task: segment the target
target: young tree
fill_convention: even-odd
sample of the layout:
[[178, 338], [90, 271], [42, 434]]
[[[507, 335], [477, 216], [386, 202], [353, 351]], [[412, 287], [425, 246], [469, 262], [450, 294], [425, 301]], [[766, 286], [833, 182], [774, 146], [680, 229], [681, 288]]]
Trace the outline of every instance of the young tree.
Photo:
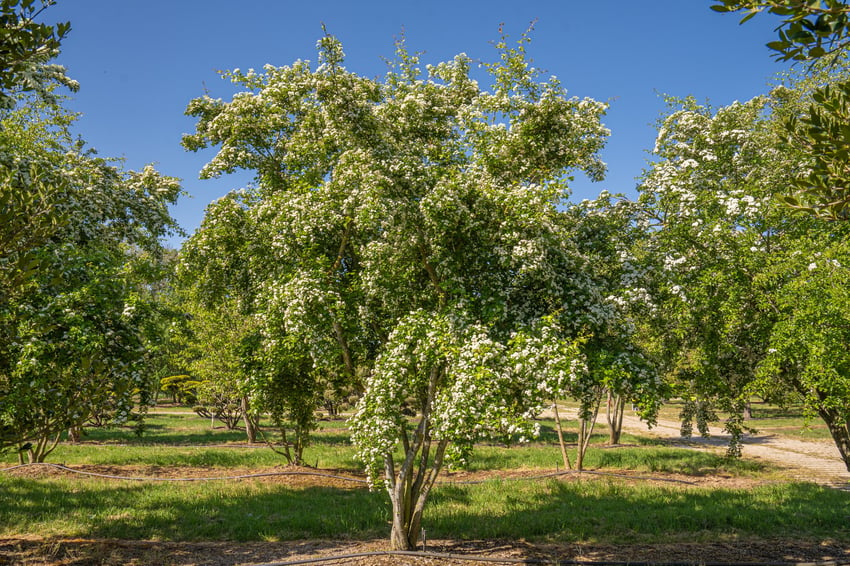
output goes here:
[[[382, 81], [364, 78], [345, 70], [341, 44], [327, 35], [319, 41], [319, 66], [301, 60], [288, 67], [265, 67], [263, 72], [228, 73], [233, 82], [248, 89], [227, 102], [204, 97], [191, 102], [187, 112], [198, 118], [196, 133], [183, 138], [187, 149], [220, 146], [201, 176], [213, 176], [240, 168], [255, 170], [258, 184], [249, 211], [264, 236], [249, 243], [262, 313], [305, 347], [318, 371], [355, 378], [359, 368], [369, 368], [353, 424], [355, 441], [372, 480], [386, 486], [393, 506], [392, 547], [415, 547], [426, 499], [447, 457], [460, 457], [482, 435], [520, 435], [532, 433], [530, 417], [583, 371], [584, 363], [575, 343], [603, 297], [581, 251], [574, 243], [576, 234], [559, 209], [566, 193], [567, 173], [575, 168], [600, 179], [605, 169], [597, 154], [608, 132], [600, 122], [606, 104], [569, 97], [555, 78], [542, 82], [525, 55], [526, 36], [513, 47], [500, 40], [498, 62], [485, 65], [491, 91], [483, 90], [471, 75], [471, 61], [466, 55], [421, 70], [418, 57], [398, 45], [398, 57]], [[417, 414], [411, 422], [405, 414], [408, 409]], [[530, 371], [543, 365], [546, 373]]]

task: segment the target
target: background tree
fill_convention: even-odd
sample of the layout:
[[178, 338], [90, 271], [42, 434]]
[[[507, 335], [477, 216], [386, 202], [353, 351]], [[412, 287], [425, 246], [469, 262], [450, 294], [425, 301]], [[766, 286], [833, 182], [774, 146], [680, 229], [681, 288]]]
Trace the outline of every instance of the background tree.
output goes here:
[[661, 313], [658, 329], [667, 344], [672, 372], [685, 402], [682, 431], [689, 434], [694, 417], [701, 431], [708, 430], [704, 419], [713, 415], [712, 407], [732, 415], [725, 426], [732, 436], [731, 453], [737, 453], [744, 428], [742, 416], [755, 370], [767, 349], [766, 340], [774, 320], [773, 313], [760, 304], [760, 290], [754, 285], [754, 276], [763, 270], [770, 255], [780, 247], [786, 219], [772, 202], [773, 195], [785, 182], [794, 165], [791, 156], [777, 151], [779, 140], [770, 122], [765, 117], [768, 99], [759, 98], [714, 110], [698, 104], [692, 99], [674, 100], [670, 114], [661, 122], [655, 152], [658, 158], [642, 182], [640, 201], [645, 208], [660, 274], [666, 281], [659, 302]]
[[[143, 365], [147, 357], [146, 340], [156, 333], [147, 330], [160, 313], [152, 304], [149, 288], [157, 271], [153, 264], [161, 258], [160, 238], [176, 228], [167, 208], [181, 191], [176, 180], [161, 176], [150, 167], [140, 172], [124, 172], [106, 160], [94, 157], [70, 136], [73, 119], [57, 106], [31, 98], [26, 106], [4, 113], [0, 130], [0, 143], [13, 163], [37, 162], [47, 174], [43, 186], [52, 196], [49, 206], [62, 221], [26, 244], [29, 269], [25, 277], [17, 279], [13, 300], [7, 297], [0, 310], [0, 327], [3, 333], [0, 360], [0, 447], [30, 445], [32, 460], [42, 460], [61, 431], [79, 427], [105, 406], [113, 407], [113, 419], [126, 420], [138, 394], [153, 390]], [[15, 279], [22, 254], [13, 249], [3, 266]]]
[[821, 228], [811, 227], [795, 242], [795, 246], [779, 257], [759, 278], [760, 285], [772, 291], [765, 299], [769, 306], [777, 311], [777, 320], [770, 332], [768, 353], [758, 367], [756, 385], [773, 399], [784, 401], [802, 401], [809, 415], [820, 417], [826, 424], [845, 464], [850, 472], [850, 359], [846, 346], [850, 337], [850, 313], [848, 309], [850, 294], [848, 266], [850, 261], [847, 230], [843, 224]]
[[[809, 161], [804, 149], [787, 146], [784, 139], [789, 116], [797, 116], [812, 92], [812, 80], [806, 76], [798, 82], [788, 81], [766, 96], [714, 110], [695, 103], [692, 99], [680, 100], [660, 125], [655, 162], [641, 184], [641, 201], [651, 225], [651, 239], [667, 283], [658, 330], [665, 338], [673, 375], [685, 400], [684, 429], [688, 433], [693, 419], [702, 431], [717, 409], [727, 414], [726, 429], [733, 435], [732, 453], [745, 427], [746, 403], [753, 393], [779, 403], [803, 402], [810, 414], [822, 416], [846, 459], [847, 433], [842, 358], [838, 345], [845, 328], [839, 305], [813, 305], [814, 300], [839, 299], [847, 282], [839, 283], [840, 265], [845, 265], [844, 226], [825, 223], [815, 217], [794, 215], [775, 198]], [[819, 259], [826, 250], [830, 255], [826, 263]]]
[[33, 0], [1, 0], [0, 5], [0, 108], [11, 108], [15, 102], [13, 94], [20, 91], [37, 93], [42, 99], [52, 102], [56, 100], [52, 92], [52, 85], [58, 83], [76, 91], [79, 86], [77, 82], [70, 79], [66, 76], [64, 67], [48, 62], [58, 55], [61, 41], [65, 38], [70, 30], [70, 23], [62, 22], [52, 26], [35, 21], [51, 5], [55, 4], [55, 0], [42, 0], [37, 3]]
[[245, 370], [253, 366], [251, 360], [257, 353], [254, 348], [245, 348], [257, 331], [256, 324], [251, 317], [239, 312], [234, 301], [225, 299], [212, 308], [185, 300], [180, 303], [187, 317], [186, 332], [180, 354], [182, 365], [192, 378], [192, 388], [194, 395], [193, 409], [203, 416], [221, 421], [229, 429], [235, 429], [241, 419], [244, 423], [249, 442], [256, 442], [257, 417], [251, 410], [251, 373]]
[[280, 436], [279, 444], [268, 443], [291, 463], [302, 464], [304, 447], [308, 444], [310, 431], [315, 427], [315, 413], [323, 378], [315, 370], [305, 347], [292, 339], [278, 319], [257, 296], [259, 291], [258, 282], [272, 266], [266, 236], [250, 208], [256, 197], [248, 190], [226, 196], [210, 205], [200, 228], [182, 247], [180, 257], [179, 274], [184, 287], [189, 336], [184, 344], [192, 374], [208, 382], [195, 388], [200, 400], [206, 390], [230, 393], [218, 399], [231, 398], [230, 404], [241, 409], [250, 438], [263, 431], [256, 426], [261, 413], [269, 413]]

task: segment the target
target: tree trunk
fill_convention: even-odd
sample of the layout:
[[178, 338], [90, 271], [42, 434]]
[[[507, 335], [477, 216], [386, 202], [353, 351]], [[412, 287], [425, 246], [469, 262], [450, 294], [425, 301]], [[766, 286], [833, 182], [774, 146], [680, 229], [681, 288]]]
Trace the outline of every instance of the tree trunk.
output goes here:
[[442, 372], [441, 368], [436, 367], [431, 370], [428, 390], [422, 411], [420, 421], [411, 440], [408, 436], [406, 429], [402, 428], [400, 434], [405, 450], [405, 459], [397, 471], [391, 455], [387, 455], [385, 462], [385, 471], [392, 508], [392, 524], [390, 540], [392, 550], [412, 550], [417, 547], [421, 532], [422, 517], [426, 501], [442, 467], [448, 440], [438, 440], [432, 457], [432, 446], [430, 412], [438, 381]]
[[33, 443], [32, 443], [27, 451], [28, 459], [29, 463], [43, 463], [47, 455], [48, 455], [55, 449], [59, 442], [61, 437], [61, 432], [58, 433], [52, 438], [48, 436], [43, 436]]
[[600, 390], [595, 401], [593, 411], [589, 419], [582, 418], [580, 422], [580, 426], [577, 451], [577, 461], [576, 468], [579, 472], [583, 470], [583, 462], [595, 424], [601, 404], [602, 395]]
[[622, 395], [614, 395], [609, 389], [607, 403], [607, 420], [609, 427], [609, 445], [616, 445], [620, 443], [625, 406], [625, 400]]
[[827, 425], [831, 435], [838, 449], [846, 468], [850, 473], [850, 420], [843, 419], [837, 410], [830, 409], [819, 409], [818, 412]]
[[257, 443], [257, 423], [250, 413], [249, 400], [247, 396], [243, 396], [241, 399], [241, 406], [242, 414], [245, 425], [248, 442], [252, 444]]
[[72, 443], [76, 443], [80, 442], [82, 434], [82, 428], [77, 426], [71, 426], [68, 431], [68, 440]]
[[572, 466], [567, 452], [563, 436], [562, 425], [557, 406], [557, 403], [553, 403], [553, 411], [556, 423], [560, 447], [565, 469], [572, 470]]
[[[442, 466], [444, 453], [449, 441], [438, 441], [436, 448], [436, 454], [430, 462], [428, 455], [431, 447], [430, 439], [421, 446], [420, 464], [417, 471], [414, 466], [416, 458], [410, 458], [413, 452], [408, 452], [408, 456], [390, 486], [389, 491], [392, 507], [392, 524], [390, 540], [392, 550], [413, 550], [417, 547], [421, 533], [422, 518], [426, 501]], [[411, 465], [407, 464], [410, 459]]]

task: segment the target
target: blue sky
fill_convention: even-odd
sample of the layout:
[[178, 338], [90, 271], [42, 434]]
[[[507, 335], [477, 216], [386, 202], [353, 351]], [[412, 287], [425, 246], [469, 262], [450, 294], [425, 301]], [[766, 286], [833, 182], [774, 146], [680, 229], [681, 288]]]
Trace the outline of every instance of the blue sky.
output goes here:
[[[198, 180], [198, 171], [214, 153], [187, 153], [180, 145], [181, 135], [192, 131], [195, 123], [183, 114], [188, 101], [208, 90], [212, 96], [228, 99], [233, 92], [216, 70], [287, 65], [298, 59], [316, 60], [315, 46], [324, 26], [344, 43], [347, 69], [373, 78], [385, 74], [383, 58], [392, 56], [394, 39], [404, 31], [410, 51], [424, 51], [423, 63], [437, 63], [463, 51], [475, 59], [492, 60], [500, 22], [511, 37], [517, 37], [536, 19], [529, 52], [536, 66], [559, 78], [571, 95], [608, 101], [612, 104], [604, 122], [613, 131], [602, 157], [610, 166], [606, 180], [597, 184], [578, 178], [573, 187], [573, 199], [592, 198], [603, 189], [631, 195], [654, 142], [653, 124], [665, 107], [659, 94], [690, 95], [720, 106], [765, 92], [770, 79], [784, 67], [773, 60], [764, 44], [774, 39], [776, 20], [762, 15], [739, 27], [739, 15], [713, 13], [710, 0], [418, 1], [334, 1], [244, 0], [238, 3], [215, 0], [60, 0], [42, 17], [46, 22], [70, 20], [72, 28], [59, 61], [82, 86], [67, 105], [81, 114], [77, 132], [103, 156], [124, 157], [127, 168], [138, 169], [151, 162], [164, 174], [180, 177], [189, 196], [171, 210], [181, 225], [190, 233], [198, 227], [207, 203], [250, 182], [251, 174], [236, 174], [216, 180]], [[179, 247], [179, 238], [169, 242]]]

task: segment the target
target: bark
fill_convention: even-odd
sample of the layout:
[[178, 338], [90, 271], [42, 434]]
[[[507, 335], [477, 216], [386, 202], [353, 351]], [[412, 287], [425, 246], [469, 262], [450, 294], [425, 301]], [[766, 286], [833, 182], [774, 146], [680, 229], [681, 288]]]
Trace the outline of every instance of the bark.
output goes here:
[[437, 440], [435, 447], [431, 434], [430, 413], [438, 382], [441, 375], [441, 368], [435, 368], [431, 370], [427, 395], [422, 410], [421, 418], [411, 440], [405, 431], [400, 433], [405, 449], [405, 458], [397, 470], [393, 458], [388, 455], [385, 465], [385, 471], [392, 508], [392, 524], [390, 541], [392, 550], [412, 550], [417, 547], [421, 533], [422, 517], [428, 497], [442, 467], [445, 453], [448, 444], [448, 440]]
[[838, 411], [831, 409], [819, 409], [818, 412], [827, 425], [831, 435], [838, 449], [846, 468], [850, 473], [850, 420], [843, 418]]
[[43, 436], [33, 443], [27, 451], [28, 459], [29, 463], [42, 463], [49, 454], [55, 449], [59, 442], [61, 437], [61, 431], [52, 437], [48, 436]]
[[246, 395], [241, 398], [241, 409], [245, 425], [248, 442], [252, 444], [257, 443], [257, 424], [254, 418], [250, 413], [249, 399]]
[[72, 443], [77, 443], [81, 441], [82, 431], [81, 427], [73, 426], [68, 429], [68, 440]]
[[609, 427], [609, 445], [619, 445], [622, 432], [622, 426], [625, 407], [625, 400], [622, 395], [615, 395], [609, 390], [607, 404], [607, 420]]
[[583, 471], [583, 465], [584, 457], [586, 453], [595, 424], [601, 404], [602, 395], [600, 391], [595, 401], [594, 409], [589, 419], [581, 419], [578, 443], [576, 470]]
[[572, 466], [566, 448], [564, 440], [561, 420], [558, 412], [557, 403], [553, 403], [553, 407], [554, 417], [555, 418], [560, 447], [565, 469], [572, 470]]

